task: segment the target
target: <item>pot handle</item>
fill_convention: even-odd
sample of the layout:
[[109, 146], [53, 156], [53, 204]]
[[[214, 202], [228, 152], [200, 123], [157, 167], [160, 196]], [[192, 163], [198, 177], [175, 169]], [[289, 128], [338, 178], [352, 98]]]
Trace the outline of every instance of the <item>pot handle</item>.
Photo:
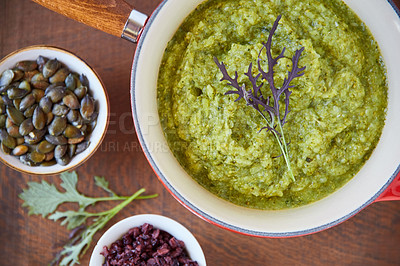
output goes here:
[[128, 3], [123, 0], [32, 0], [32, 1], [58, 13], [112, 35], [126, 39], [133, 42], [136, 42], [147, 20], [147, 16], [137, 11]]
[[376, 202], [385, 201], [400, 200], [400, 173], [398, 173], [396, 177], [389, 186], [375, 201]]

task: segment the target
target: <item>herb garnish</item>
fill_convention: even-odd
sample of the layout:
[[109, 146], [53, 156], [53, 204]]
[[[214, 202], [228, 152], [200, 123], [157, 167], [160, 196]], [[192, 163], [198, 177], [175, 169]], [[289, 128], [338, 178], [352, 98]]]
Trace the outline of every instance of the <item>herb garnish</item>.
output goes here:
[[[135, 199], [150, 199], [158, 196], [158, 194], [139, 196], [146, 190], [142, 188], [132, 195], [128, 197], [124, 196], [119, 196], [108, 187], [108, 182], [102, 177], [94, 177], [96, 185], [106, 191], [111, 196], [95, 198], [89, 197], [78, 192], [76, 187], [78, 180], [78, 175], [74, 172], [65, 172], [60, 175], [62, 181], [61, 185], [66, 191], [61, 193], [55, 186], [44, 181], [40, 183], [34, 182], [28, 182], [29, 188], [23, 191], [19, 196], [24, 202], [21, 206], [29, 208], [29, 214], [41, 215], [55, 221], [62, 219], [61, 225], [66, 225], [68, 230], [72, 230], [69, 236], [69, 241], [57, 255], [52, 264], [55, 265], [70, 265], [79, 264], [79, 257], [83, 255], [89, 247], [95, 233], [104, 227], [109, 220], [115, 216], [118, 212]], [[93, 204], [103, 201], [113, 201], [115, 200], [123, 200], [123, 202], [109, 210], [97, 213], [86, 212], [85, 208]], [[79, 209], [76, 211], [69, 210], [64, 212], [58, 211], [54, 212], [61, 203], [78, 203]], [[91, 223], [86, 223], [89, 218]]]
[[[251, 106], [263, 117], [267, 124], [260, 131], [264, 129], [273, 133], [278, 143], [287, 166], [290, 175], [293, 181], [295, 180], [290, 164], [288, 147], [288, 143], [285, 138], [283, 129], [289, 110], [289, 97], [292, 92], [288, 89], [294, 87], [289, 84], [294, 78], [302, 76], [306, 67], [298, 68], [299, 59], [305, 47], [297, 50], [292, 58], [292, 69], [288, 73], [283, 82], [281, 88], [276, 88], [274, 80], [274, 71], [273, 67], [277, 64], [278, 60], [284, 57], [285, 47], [277, 57], [273, 58], [271, 50], [272, 37], [276, 30], [281, 16], [276, 19], [270, 32], [266, 43], [264, 43], [258, 55], [257, 64], [259, 73], [254, 77], [252, 73], [252, 63], [250, 63], [248, 70], [245, 74], [248, 78], [252, 85], [252, 89], [246, 91], [245, 84], [240, 86], [237, 80], [238, 75], [236, 70], [233, 79], [227, 72], [226, 67], [223, 62], [220, 63], [216, 57], [213, 58], [223, 75], [221, 81], [225, 80], [229, 82], [226, 84], [237, 89], [228, 91], [224, 95], [235, 94], [239, 96], [234, 102], [238, 101], [242, 98], [246, 101], [247, 105]], [[264, 83], [257, 85], [257, 82], [260, 76], [267, 81], [273, 97], [269, 96], [265, 98], [260, 90]], [[264, 71], [261, 65], [260, 55], [265, 47], [268, 66], [268, 72]], [[285, 109], [282, 117], [280, 107], [280, 98], [283, 93], [284, 97]]]

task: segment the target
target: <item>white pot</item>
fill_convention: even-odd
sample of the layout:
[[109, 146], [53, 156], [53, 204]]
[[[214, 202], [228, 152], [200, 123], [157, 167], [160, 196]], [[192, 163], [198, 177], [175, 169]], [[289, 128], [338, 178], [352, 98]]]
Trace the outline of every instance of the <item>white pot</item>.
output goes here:
[[[194, 213], [204, 219], [223, 228], [244, 234], [265, 237], [287, 237], [309, 234], [329, 228], [346, 220], [379, 198], [399, 173], [400, 149], [400, 71], [398, 65], [400, 61], [400, 18], [389, 2], [378, 0], [345, 0], [346, 4], [355, 11], [370, 29], [380, 47], [387, 68], [389, 85], [387, 119], [381, 138], [372, 155], [358, 174], [343, 187], [327, 197], [314, 203], [298, 208], [276, 211], [250, 209], [238, 206], [221, 199], [207, 191], [189, 176], [180, 165], [169, 149], [163, 134], [158, 117], [156, 93], [158, 71], [166, 45], [184, 19], [203, 0], [170, 0], [162, 2], [149, 19], [141, 35], [134, 58], [131, 83], [132, 92], [132, 110], [138, 137], [148, 160], [161, 181], [177, 200]], [[393, 185], [392, 191], [399, 191], [400, 182], [398, 179]]]

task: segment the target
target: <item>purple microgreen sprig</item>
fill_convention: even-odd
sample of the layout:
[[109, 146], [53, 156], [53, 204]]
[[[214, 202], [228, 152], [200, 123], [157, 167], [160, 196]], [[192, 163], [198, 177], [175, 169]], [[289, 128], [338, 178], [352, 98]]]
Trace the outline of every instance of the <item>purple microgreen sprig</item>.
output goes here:
[[[292, 80], [303, 75], [306, 67], [299, 68], [298, 64], [301, 54], [304, 50], [304, 47], [296, 51], [292, 59], [292, 68], [285, 78], [281, 87], [277, 89], [274, 79], [274, 66], [277, 65], [279, 59], [284, 58], [285, 48], [283, 48], [280, 54], [274, 58], [271, 51], [272, 42], [272, 38], [278, 26], [281, 16], [280, 14], [275, 21], [269, 33], [268, 39], [259, 52], [257, 60], [257, 65], [259, 73], [254, 77], [252, 71], [253, 64], [250, 63], [248, 70], [245, 74], [248, 78], [252, 86], [251, 89], [247, 90], [245, 84], [240, 85], [238, 81], [238, 74], [236, 70], [233, 78], [228, 73], [225, 64], [214, 57], [215, 62], [219, 68], [223, 76], [220, 81], [228, 81], [227, 85], [231, 86], [236, 90], [229, 90], [224, 95], [235, 94], [239, 95], [235, 102], [243, 98], [248, 106], [252, 106], [264, 119], [267, 125], [261, 128], [260, 132], [264, 129], [272, 132], [278, 143], [288, 168], [289, 173], [293, 182], [295, 179], [290, 164], [288, 147], [288, 143], [285, 138], [283, 128], [287, 121], [287, 117], [289, 112], [289, 98], [292, 92], [288, 89], [295, 87], [290, 84]], [[264, 83], [258, 85], [258, 81], [260, 77], [268, 83], [272, 96], [264, 97], [261, 91]], [[265, 47], [268, 69], [266, 73], [261, 66], [261, 55]], [[284, 95], [285, 110], [281, 116], [280, 105], [281, 95]]]

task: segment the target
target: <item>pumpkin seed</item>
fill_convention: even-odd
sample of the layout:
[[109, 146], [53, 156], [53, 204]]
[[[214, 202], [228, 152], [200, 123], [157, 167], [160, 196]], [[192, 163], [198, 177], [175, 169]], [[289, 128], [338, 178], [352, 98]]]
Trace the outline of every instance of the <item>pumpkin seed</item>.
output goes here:
[[82, 116], [82, 118], [89, 120], [94, 112], [94, 102], [93, 98], [86, 94], [81, 101], [81, 105], [80, 112]]
[[22, 112], [18, 110], [15, 107], [9, 106], [6, 108], [6, 112], [8, 116], [14, 124], [19, 125], [25, 120], [25, 118]]
[[67, 139], [62, 135], [56, 136], [50, 135], [46, 135], [45, 138], [48, 142], [53, 144], [56, 145], [63, 145], [67, 144]]
[[72, 138], [77, 138], [82, 136], [82, 134], [80, 130], [76, 127], [72, 125], [67, 125], [63, 133], [64, 136], [69, 139]]
[[67, 89], [73, 91], [76, 89], [76, 79], [74, 74], [71, 73], [66, 77], [65, 82], [64, 80]]
[[15, 148], [16, 146], [16, 142], [15, 138], [11, 137], [7, 132], [5, 129], [0, 129], [0, 139], [3, 144], [7, 147], [11, 149]]
[[13, 102], [14, 107], [18, 110], [20, 109], [20, 104], [22, 100], [21, 98], [17, 99], [14, 99]]
[[65, 95], [65, 88], [63, 87], [58, 86], [58, 87], [53, 88], [46, 93], [45, 91], [45, 94], [51, 99], [53, 103], [56, 103], [60, 101]]
[[7, 119], [6, 115], [2, 114], [1, 116], [0, 114], [0, 128], [4, 128], [5, 127], [6, 119]]
[[74, 122], [78, 120], [80, 116], [80, 114], [78, 110], [72, 110], [72, 109], [68, 112], [67, 117], [67, 118], [70, 123]]
[[48, 131], [50, 135], [57, 136], [63, 133], [67, 126], [67, 120], [65, 117], [57, 116], [53, 118], [53, 120], [48, 127]]
[[30, 132], [34, 130], [34, 127], [32, 122], [32, 118], [26, 118], [21, 124], [19, 128], [19, 131], [20, 135], [25, 136], [29, 134]]
[[42, 72], [45, 78], [48, 78], [54, 75], [59, 68], [61, 67], [61, 63], [56, 59], [51, 59], [46, 62], [43, 68]]
[[55, 146], [56, 145], [52, 144], [46, 140], [42, 140], [44, 141], [41, 141], [38, 145], [36, 149], [37, 152], [45, 154], [50, 152], [54, 150]]
[[22, 98], [28, 93], [25, 89], [22, 89], [14, 87], [7, 90], [7, 95], [10, 100], [12, 100]]
[[53, 108], [52, 109], [52, 113], [57, 116], [63, 116], [67, 115], [70, 110], [68, 107], [62, 104], [54, 104]]
[[13, 81], [18, 81], [24, 77], [24, 72], [16, 68], [13, 69], [14, 75]]
[[46, 161], [46, 158], [44, 163], [43, 161], [40, 165], [41, 166], [45, 167], [50, 166], [52, 166], [57, 164], [57, 161], [53, 159], [49, 161]]
[[88, 90], [86, 86], [79, 86], [81, 87], [77, 87], [74, 91], [74, 93], [78, 98], [79, 99], [81, 100], [87, 93], [87, 89]]
[[83, 135], [82, 136], [74, 138], [69, 138], [68, 140], [68, 144], [77, 144], [82, 142], [85, 138]]
[[26, 109], [24, 113], [23, 113], [26, 118], [31, 118], [33, 115], [34, 111], [38, 105], [37, 104], [33, 104], [32, 106]]
[[49, 113], [52, 109], [53, 102], [51, 100], [48, 96], [46, 96], [42, 98], [39, 103], [40, 108], [42, 109], [45, 114]]
[[49, 85], [46, 78], [44, 77], [42, 73], [38, 72], [40, 73], [38, 73], [32, 77], [31, 82], [33, 86], [34, 87], [38, 89], [42, 89], [42, 90], [46, 89]]
[[43, 70], [44, 66], [48, 59], [40, 55], [39, 55], [37, 59], [36, 58], [36, 62], [38, 65], [38, 70], [41, 71]]
[[36, 69], [38, 65], [37, 64], [35, 61], [29, 60], [23, 60], [25, 61], [21, 61], [16, 64], [16, 68], [17, 68], [25, 72], [32, 71]]
[[32, 122], [35, 128], [39, 130], [43, 129], [45, 127], [47, 120], [46, 116], [42, 109], [38, 106], [37, 106], [34, 111], [32, 119]]
[[52, 151], [45, 154], [45, 160], [43, 161], [52, 161], [52, 159], [55, 163], [55, 160], [53, 160], [54, 158], [54, 151]]
[[20, 111], [24, 111], [35, 103], [35, 97], [32, 92], [23, 98], [20, 103], [19, 108]]
[[33, 88], [32, 93], [35, 98], [35, 100], [38, 104], [43, 97], [44, 97], [45, 93], [43, 90], [39, 89], [34, 89]]
[[72, 158], [75, 154], [76, 150], [76, 145], [74, 144], [69, 144], [67, 149], [67, 153], [68, 157]]
[[16, 138], [17, 146], [20, 145], [24, 144], [25, 142], [24, 137], [21, 136], [21, 137]]
[[63, 103], [71, 109], [78, 109], [80, 108], [80, 104], [76, 95], [72, 93], [73, 94], [69, 94], [63, 97]]
[[66, 78], [69, 74], [70, 73], [68, 69], [66, 68], [60, 68], [56, 73], [49, 78], [49, 82], [52, 83], [64, 82]]
[[67, 145], [57, 145], [54, 150], [54, 156], [56, 159], [60, 159], [61, 158], [66, 154], [67, 150]]
[[38, 164], [33, 162], [30, 158], [30, 156], [27, 156], [30, 154], [24, 154], [19, 157], [19, 158], [22, 163], [27, 165], [30, 166], [37, 166]]
[[9, 69], [7, 70], [6, 70], [1, 74], [0, 81], [0, 87], [5, 87], [9, 85], [13, 80], [15, 75], [13, 71]]
[[31, 81], [34, 75], [35, 76], [38, 72], [39, 74], [39, 71], [35, 69], [35, 70], [30, 71], [26, 72], [24, 72], [24, 77], [22, 78], [29, 82], [31, 82]]
[[42, 153], [36, 151], [32, 151], [32, 152], [28, 154], [28, 158], [35, 163], [40, 163], [45, 160], [45, 155]]
[[79, 154], [86, 150], [89, 146], [90, 142], [88, 141], [84, 141], [78, 144], [77, 145], [76, 149], [75, 154]]
[[20, 89], [24, 89], [27, 93], [31, 92], [31, 87], [29, 82], [25, 80], [23, 81], [20, 83], [19, 82], [18, 88]]
[[59, 158], [55, 158], [57, 163], [61, 165], [61, 166], [65, 166], [69, 164], [71, 160], [71, 158], [67, 155], [69, 154], [65, 154], [63, 157]]
[[52, 121], [54, 117], [54, 114], [50, 112], [51, 113], [46, 114], [47, 118], [46, 125], [49, 125]]
[[10, 136], [16, 138], [22, 137], [21, 136], [21, 134], [19, 132], [19, 126], [15, 125], [10, 125], [12, 126], [7, 127], [7, 131]]
[[36, 144], [40, 142], [43, 138], [46, 132], [46, 129], [38, 130], [39, 129], [34, 129], [33, 131], [28, 134], [29, 135], [24, 136], [25, 142], [28, 144]]
[[25, 145], [20, 145], [16, 146], [12, 151], [12, 154], [16, 156], [19, 156], [24, 154], [28, 152], [28, 147]]
[[0, 147], [4, 154], [9, 155], [10, 155], [12, 150], [6, 146], [5, 147], [4, 143], [1, 143]]

